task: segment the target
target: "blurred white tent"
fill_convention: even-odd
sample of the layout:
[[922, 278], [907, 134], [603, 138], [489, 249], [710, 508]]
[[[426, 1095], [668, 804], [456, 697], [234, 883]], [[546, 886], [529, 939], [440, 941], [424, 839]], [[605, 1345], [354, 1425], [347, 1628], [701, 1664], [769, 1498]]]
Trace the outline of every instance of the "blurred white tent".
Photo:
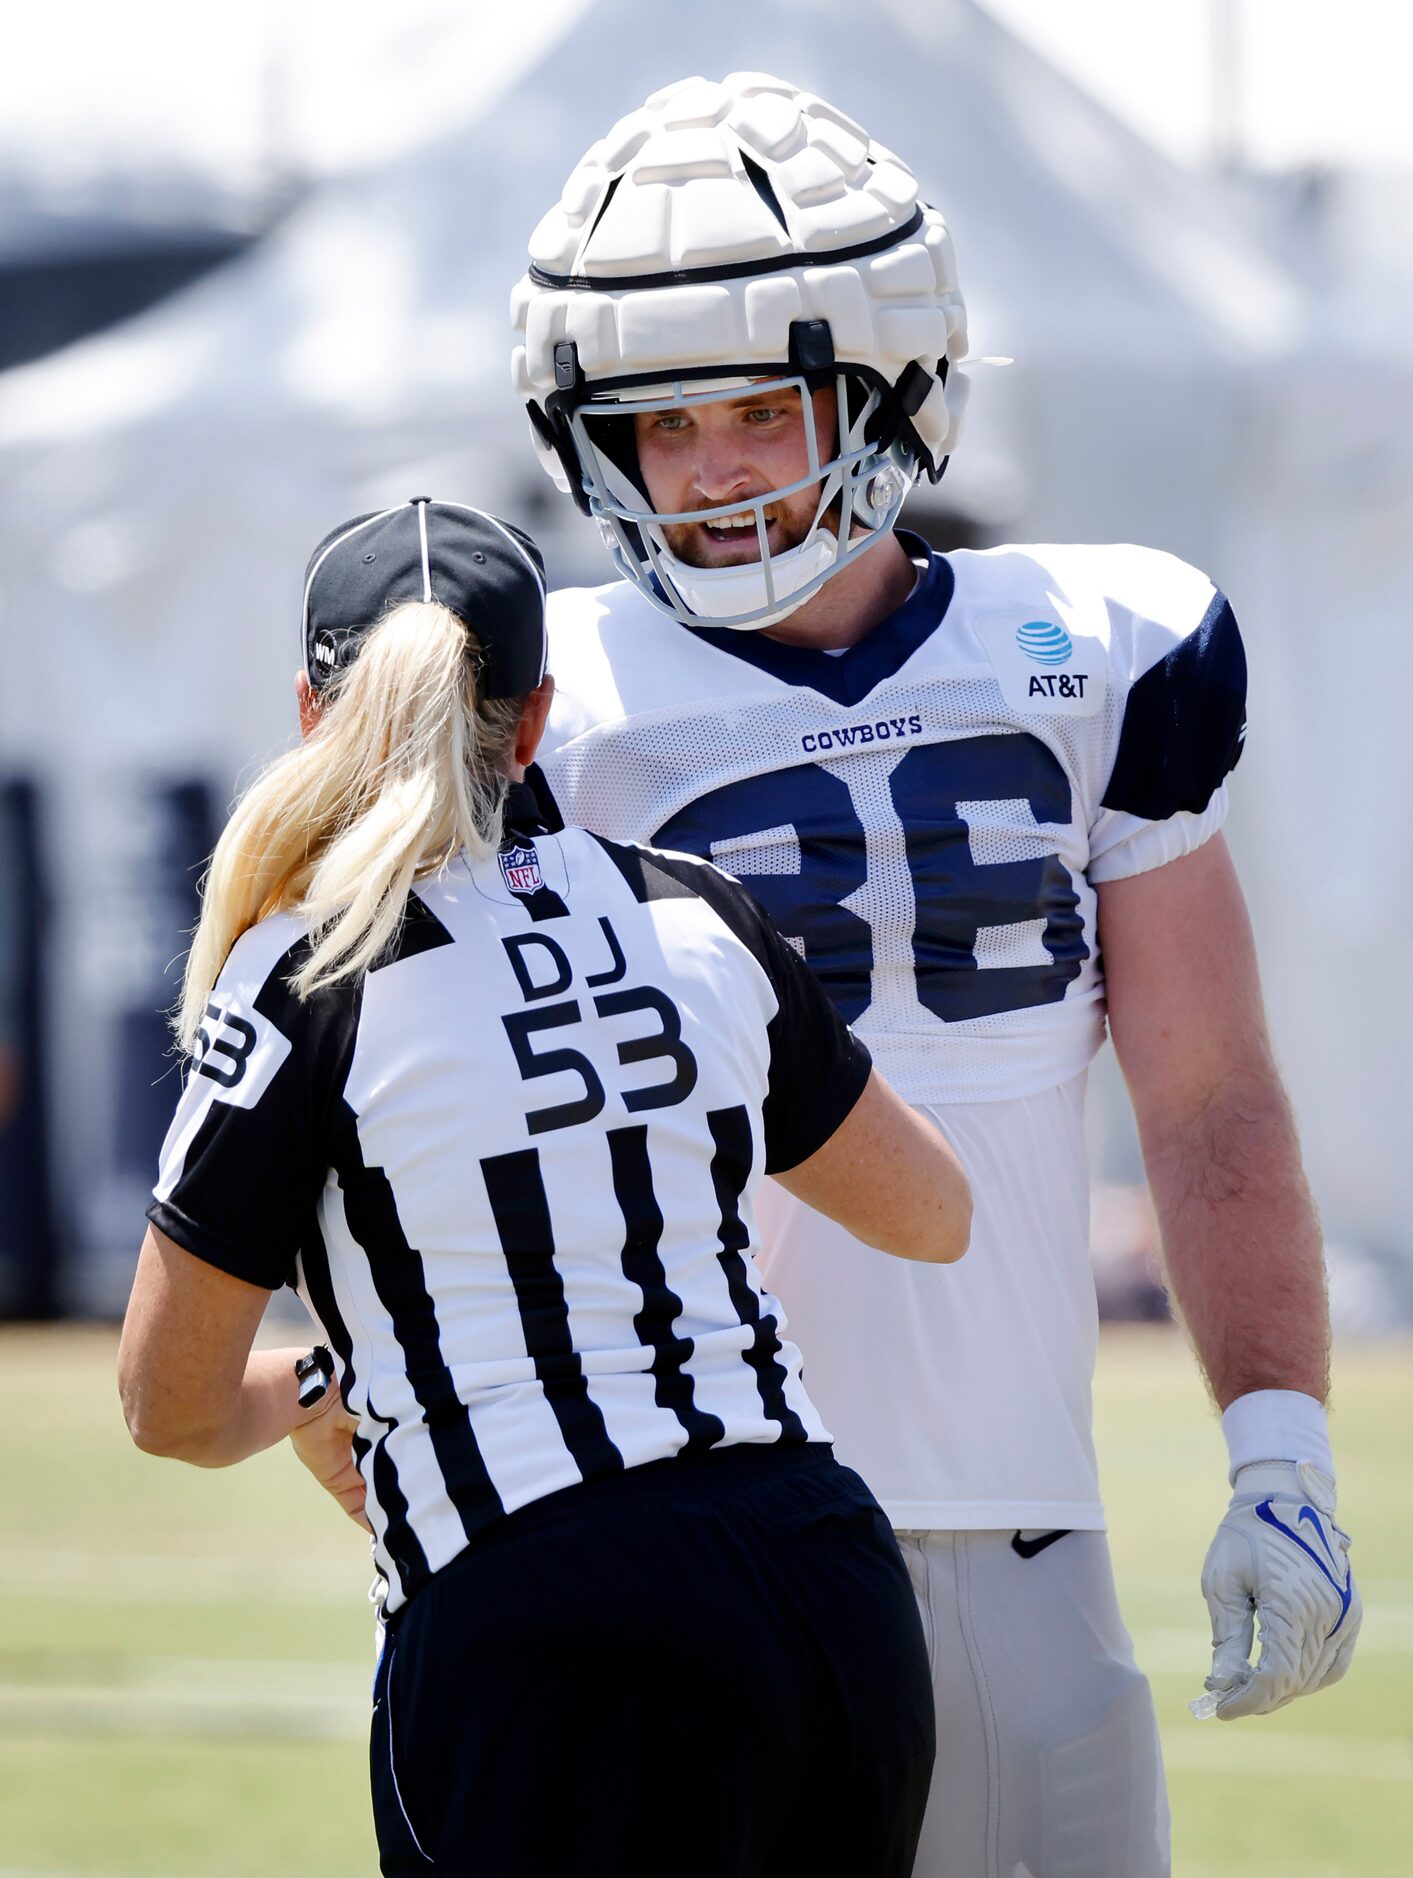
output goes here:
[[[8, 632], [31, 644], [33, 683], [47, 670], [46, 648], [21, 623], [41, 617], [64, 633], [76, 708], [104, 722], [116, 697], [131, 703], [104, 731], [105, 756], [139, 759], [162, 753], [234, 769], [283, 731], [295, 595], [304, 551], [326, 527], [359, 504], [454, 484], [494, 507], [546, 502], [508, 386], [506, 298], [523, 266], [526, 240], [574, 159], [612, 119], [674, 74], [723, 68], [721, 17], [678, 16], [668, 51], [648, 0], [599, 0], [488, 115], [382, 172], [320, 190], [256, 252], [139, 322], [9, 378], [0, 414]], [[1161, 534], [1170, 519], [1207, 547], [1211, 498], [1189, 473], [1227, 451], [1228, 397], [1210, 394], [1212, 380], [1270, 354], [1297, 331], [1299, 301], [1212, 190], [1147, 150], [967, 0], [897, 9], [896, 41], [886, 60], [857, 58], [857, 13], [840, 0], [762, 1], [735, 42], [759, 69], [781, 69], [895, 138], [920, 176], [939, 193], [956, 233], [978, 348], [1017, 356], [1013, 386], [995, 373], [979, 385], [974, 432], [940, 492], [964, 509], [1071, 533], [1090, 516], [1118, 535]], [[0, 718], [8, 746], [41, 763], [40, 732], [22, 707]], [[206, 690], [216, 660], [224, 704], [218, 715], [189, 708]]]
[[[581, 151], [651, 90], [690, 71], [775, 70], [827, 97], [897, 147], [945, 209], [957, 241], [976, 351], [1016, 356], [1011, 373], [978, 372], [968, 437], [939, 494], [967, 515], [1025, 538], [1144, 539], [1203, 563], [1236, 594], [1270, 690], [1290, 692], [1287, 722], [1317, 713], [1330, 675], [1285, 650], [1322, 641], [1324, 610], [1284, 579], [1287, 517], [1322, 499], [1304, 474], [1333, 422], [1307, 413], [1304, 292], [1270, 257], [1238, 201], [1150, 151], [969, 0], [879, 0], [861, 47], [859, 10], [838, 0], [766, 0], [665, 14], [646, 0], [597, 0], [494, 106], [383, 171], [322, 188], [252, 254], [126, 329], [9, 376], [0, 399], [0, 749], [53, 789], [71, 969], [64, 1026], [71, 1043], [97, 990], [91, 893], [112, 850], [119, 778], [153, 768], [210, 774], [221, 789], [289, 734], [301, 566], [314, 539], [347, 513], [416, 493], [453, 493], [524, 518], [547, 539], [553, 573], [596, 580], [604, 567], [596, 540], [537, 472], [508, 383], [506, 302], [531, 230]], [[1341, 1056], [1338, 1087], [1315, 1054], [1303, 989], [1320, 862], [1293, 873], [1285, 862], [1258, 877], [1258, 920], [1282, 1007], [1282, 1030], [1322, 1191], [1339, 1193], [1338, 1230], [1374, 1244], [1407, 1240], [1407, 1210], [1394, 1204], [1405, 1158], [1388, 1115], [1325, 1167], [1323, 1110], [1359, 1108], [1365, 1071]], [[1282, 747], [1278, 764], [1252, 753], [1242, 826], [1263, 854], [1273, 826], [1296, 845], [1314, 810], [1291, 808], [1291, 774], [1308, 781], [1311, 763]], [[1335, 777], [1321, 811], [1334, 828], [1350, 805]], [[1322, 742], [1331, 751], [1361, 734], [1354, 710]], [[475, 97], [474, 28], [465, 28], [468, 109]], [[1286, 426], [1305, 421], [1310, 437], [1288, 458]], [[456, 52], [443, 35], [431, 44], [442, 66]], [[1407, 868], [1389, 890], [1408, 909]]]

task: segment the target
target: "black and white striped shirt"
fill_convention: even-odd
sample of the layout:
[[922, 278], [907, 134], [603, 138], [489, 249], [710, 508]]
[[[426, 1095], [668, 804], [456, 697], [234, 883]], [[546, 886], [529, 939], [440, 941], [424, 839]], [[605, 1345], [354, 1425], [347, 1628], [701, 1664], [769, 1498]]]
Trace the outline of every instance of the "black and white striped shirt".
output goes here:
[[167, 1139], [150, 1219], [183, 1248], [263, 1287], [294, 1283], [335, 1351], [345, 1400], [362, 1422], [355, 1444], [391, 1611], [502, 1514], [568, 1485], [714, 1444], [828, 1440], [800, 1381], [800, 1359], [753, 1264], [753, 1192], [764, 1173], [793, 1167], [827, 1140], [861, 1094], [869, 1062], [801, 961], [736, 883], [698, 860], [600, 840], [576, 828], [545, 834], [528, 788], [514, 788], [507, 845], [486, 863], [460, 861], [416, 889], [394, 953], [359, 980], [298, 1002], [286, 982], [307, 952], [307, 932], [289, 915], [266, 918], [236, 944], [210, 1000], [196, 1060]]

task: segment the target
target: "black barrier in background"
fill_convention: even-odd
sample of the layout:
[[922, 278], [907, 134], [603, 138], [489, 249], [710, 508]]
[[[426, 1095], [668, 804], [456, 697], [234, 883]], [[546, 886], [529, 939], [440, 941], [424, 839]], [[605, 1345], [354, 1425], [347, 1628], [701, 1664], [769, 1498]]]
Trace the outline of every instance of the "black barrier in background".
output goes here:
[[87, 1312], [119, 1315], [126, 1299], [156, 1175], [160, 1149], [182, 1088], [182, 1067], [169, 1023], [179, 993], [182, 969], [199, 908], [198, 885], [217, 833], [211, 788], [202, 777], [139, 777], [125, 787], [102, 901], [103, 945], [108, 967], [99, 1024], [105, 1031], [96, 1160], [81, 1223], [82, 1266], [74, 1292]]
[[42, 1319], [57, 1314], [60, 1292], [59, 1245], [50, 1175], [44, 1017], [51, 906], [43, 870], [38, 791], [30, 778], [12, 777], [0, 781], [0, 945], [6, 960], [0, 993], [13, 1008], [0, 1016], [0, 1048], [10, 1038], [0, 1097], [0, 1319]]

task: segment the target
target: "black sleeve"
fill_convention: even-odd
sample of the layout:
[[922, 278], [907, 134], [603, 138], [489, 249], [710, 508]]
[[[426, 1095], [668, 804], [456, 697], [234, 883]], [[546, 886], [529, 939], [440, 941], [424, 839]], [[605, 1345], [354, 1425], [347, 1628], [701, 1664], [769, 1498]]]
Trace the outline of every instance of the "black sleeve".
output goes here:
[[1129, 692], [1114, 765], [1102, 801], [1102, 806], [1159, 822], [1184, 809], [1199, 814], [1240, 758], [1245, 727], [1246, 663], [1240, 633], [1228, 601], [1218, 592], [1200, 625], [1133, 683]]
[[345, 1075], [352, 1021], [351, 998], [339, 988], [300, 1004], [286, 982], [306, 956], [303, 940], [266, 971], [250, 967], [251, 947], [237, 946], [211, 997], [180, 1102], [162, 1150], [157, 1187], [146, 1217], [189, 1253], [240, 1279], [272, 1290], [294, 1281], [296, 1258], [309, 1237], [328, 1165], [324, 1141], [330, 1084]]
[[871, 1054], [850, 1030], [802, 957], [779, 935], [756, 900], [737, 880], [705, 861], [595, 838], [640, 901], [675, 895], [694, 895], [704, 900], [754, 956], [771, 983], [779, 1006], [768, 1026], [769, 1059], [768, 1088], [763, 1110], [767, 1174], [787, 1171], [824, 1146], [860, 1098], [871, 1071]]
[[780, 1008], [768, 1027], [770, 1047], [769, 1089], [763, 1109], [766, 1154], [765, 1171], [769, 1174], [787, 1171], [809, 1157], [827, 1142], [860, 1099], [871, 1070], [870, 1052], [848, 1027], [803, 958], [776, 933], [757, 906], [756, 911], [766, 944], [756, 955], [772, 980]]

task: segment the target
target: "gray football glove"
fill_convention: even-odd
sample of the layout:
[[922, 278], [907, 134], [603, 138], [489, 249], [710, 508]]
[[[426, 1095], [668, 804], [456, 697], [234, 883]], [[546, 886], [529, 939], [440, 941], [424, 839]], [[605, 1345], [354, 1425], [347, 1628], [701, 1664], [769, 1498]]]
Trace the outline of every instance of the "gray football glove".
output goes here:
[[[1297, 1697], [1339, 1681], [1349, 1666], [1362, 1618], [1362, 1605], [1348, 1562], [1349, 1538], [1334, 1522], [1334, 1480], [1309, 1462], [1255, 1462], [1239, 1469], [1232, 1499], [1203, 1565], [1202, 1588], [1211, 1615], [1214, 1656], [1205, 1696], [1190, 1705], [1195, 1715], [1229, 1720], [1275, 1711]], [[1260, 1623], [1260, 1656], [1254, 1668], [1250, 1661], [1257, 1617]]]

